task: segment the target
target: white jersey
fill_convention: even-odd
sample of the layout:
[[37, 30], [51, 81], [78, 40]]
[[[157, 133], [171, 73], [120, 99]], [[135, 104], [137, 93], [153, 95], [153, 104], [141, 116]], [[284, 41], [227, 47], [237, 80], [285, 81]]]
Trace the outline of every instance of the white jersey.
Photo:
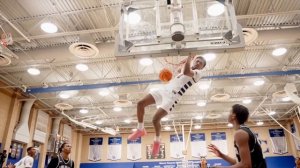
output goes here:
[[156, 104], [158, 107], [164, 109], [167, 113], [172, 112], [175, 106], [187, 90], [189, 88], [200, 80], [202, 76], [200, 74], [200, 70], [193, 70], [194, 74], [193, 77], [188, 76], [181, 73], [179, 74], [171, 80], [168, 84], [161, 88], [155, 91], [150, 91], [150, 93], [154, 99]]
[[17, 168], [32, 168], [34, 161], [33, 157], [27, 156], [26, 156], [23, 158], [18, 162], [14, 164], [16, 167]]
[[200, 72], [202, 71], [198, 70], [193, 70], [194, 74], [193, 77], [192, 77], [185, 75], [182, 73], [179, 74], [170, 81], [169, 84], [167, 84], [166, 88], [172, 90], [170, 91], [175, 91], [177, 93], [181, 96], [185, 93], [185, 91], [193, 85], [193, 84], [198, 82], [201, 78], [202, 77]]

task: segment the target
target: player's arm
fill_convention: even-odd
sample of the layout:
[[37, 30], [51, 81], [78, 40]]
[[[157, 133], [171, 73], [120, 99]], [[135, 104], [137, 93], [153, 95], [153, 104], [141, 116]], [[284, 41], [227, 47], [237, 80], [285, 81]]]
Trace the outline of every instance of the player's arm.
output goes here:
[[239, 153], [241, 158], [241, 161], [231, 166], [225, 167], [223, 168], [251, 168], [252, 166], [251, 162], [251, 158], [249, 146], [248, 142], [249, 140], [249, 134], [244, 131], [240, 130], [238, 131], [237, 131], [234, 137], [234, 138], [239, 149]]
[[236, 160], [227, 155], [223, 154], [218, 148], [218, 147], [212, 144], [208, 145], [208, 147], [209, 151], [215, 154], [216, 156], [221, 158], [228, 162], [232, 165], [236, 164]]
[[188, 76], [193, 77], [194, 75], [194, 73], [191, 69], [191, 62], [193, 58], [193, 57], [190, 53], [183, 67], [183, 74]]

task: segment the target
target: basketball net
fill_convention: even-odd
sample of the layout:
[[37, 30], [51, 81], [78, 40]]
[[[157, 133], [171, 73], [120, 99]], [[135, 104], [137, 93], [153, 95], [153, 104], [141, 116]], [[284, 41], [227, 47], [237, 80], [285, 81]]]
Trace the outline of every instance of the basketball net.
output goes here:
[[164, 60], [167, 66], [165, 68], [169, 69], [170, 70], [174, 73], [175, 71], [176, 73], [178, 69], [186, 62], [187, 58], [183, 59], [177, 63], [175, 63], [172, 61], [170, 61], [166, 58], [164, 58]]

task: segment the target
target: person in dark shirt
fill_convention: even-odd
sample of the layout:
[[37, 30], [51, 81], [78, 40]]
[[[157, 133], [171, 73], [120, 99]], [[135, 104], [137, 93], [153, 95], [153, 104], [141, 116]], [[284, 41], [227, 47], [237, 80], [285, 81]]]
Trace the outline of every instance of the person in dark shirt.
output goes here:
[[0, 168], [2, 168], [4, 161], [5, 163], [5, 159], [7, 156], [7, 151], [5, 150], [3, 150], [3, 153], [0, 153]]
[[59, 149], [59, 153], [57, 157], [52, 158], [47, 168], [74, 168], [74, 162], [70, 159], [69, 154], [70, 156], [72, 146], [68, 143], [63, 143]]
[[[233, 127], [236, 131], [234, 135], [234, 146], [236, 150], [236, 155], [238, 162], [234, 159], [222, 153], [216, 146], [212, 144], [208, 146], [209, 150], [217, 156], [229, 162], [233, 166], [226, 166], [226, 168], [266, 168], [266, 164], [263, 156], [261, 147], [256, 137], [252, 131], [244, 124], [248, 120], [249, 114], [248, 109], [244, 106], [238, 104], [232, 105], [232, 109], [228, 118], [229, 123], [233, 124]], [[223, 168], [222, 166], [217, 168]]]

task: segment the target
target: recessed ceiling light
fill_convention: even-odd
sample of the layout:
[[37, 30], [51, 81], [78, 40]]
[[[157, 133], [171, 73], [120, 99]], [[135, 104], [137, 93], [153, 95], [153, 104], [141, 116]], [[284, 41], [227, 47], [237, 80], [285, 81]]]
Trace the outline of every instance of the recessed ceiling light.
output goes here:
[[225, 6], [219, 3], [215, 4], [214, 4], [208, 7], [207, 11], [208, 15], [213, 16], [218, 16], [222, 14], [222, 12], [223, 14], [225, 10]]
[[284, 55], [287, 51], [287, 49], [285, 48], [276, 48], [278, 49], [274, 49], [272, 53], [273, 56], [280, 56]]
[[198, 115], [200, 116], [196, 116], [195, 119], [200, 120], [204, 118], [202, 115]]
[[122, 108], [121, 107], [115, 107], [112, 109], [116, 112], [118, 112], [122, 111]]
[[40, 70], [36, 68], [31, 68], [27, 69], [27, 72], [31, 75], [39, 75], [40, 74]]
[[289, 97], [285, 97], [281, 99], [283, 100], [282, 101], [286, 102], [291, 100], [291, 98]]
[[101, 120], [98, 120], [94, 123], [98, 125], [99, 125], [103, 123]]
[[127, 15], [125, 15], [124, 20], [126, 23], [128, 21], [129, 24], [134, 25], [138, 24], [141, 20], [141, 16], [136, 12], [131, 12]]
[[202, 90], [206, 90], [210, 88], [210, 85], [206, 83], [201, 83], [203, 84], [199, 84], [199, 88]]
[[197, 106], [203, 107], [206, 106], [206, 102], [204, 101], [199, 101], [198, 103], [197, 101]]
[[137, 131], [137, 129], [135, 128], [133, 128], [132, 131], [133, 132]]
[[167, 130], [171, 130], [171, 127], [169, 126], [165, 126], [164, 129]]
[[246, 99], [242, 101], [244, 104], [249, 104], [253, 101], [250, 99]]
[[60, 95], [59, 93], [60, 98], [65, 99], [67, 99], [71, 97], [69, 94], [65, 93], [61, 93]]
[[101, 89], [98, 94], [101, 96], [108, 96], [109, 94], [109, 90], [107, 89]]
[[139, 63], [144, 66], [148, 66], [153, 64], [153, 60], [149, 58], [143, 58], [139, 60]]
[[271, 111], [270, 110], [269, 115], [273, 115], [277, 113], [275, 111]]
[[216, 54], [212, 53], [206, 53], [208, 54], [204, 54], [203, 57], [207, 62], [213, 61], [216, 57]]
[[194, 129], [201, 129], [201, 125], [196, 125], [195, 124]]
[[233, 127], [233, 124], [229, 123], [226, 125], [229, 127]]
[[262, 121], [259, 121], [255, 124], [259, 126], [260, 126], [264, 124]]
[[44, 23], [41, 24], [41, 28], [44, 32], [49, 33], [56, 33], [58, 30], [57, 26], [55, 24], [48, 22]]
[[258, 80], [253, 83], [255, 86], [260, 86], [264, 84], [266, 82], [263, 80]]
[[127, 119], [123, 121], [126, 123], [129, 124], [131, 123], [131, 120]]
[[89, 112], [89, 110], [87, 109], [80, 109], [80, 111], [78, 111], [82, 114], [85, 114]]
[[83, 71], [87, 71], [89, 69], [87, 65], [83, 64], [77, 64], [76, 67], [76, 69], [83, 72]]
[[160, 120], [163, 121], [168, 121], [169, 119], [165, 117], [164, 117]]
[[59, 93], [60, 98], [65, 99], [67, 99], [71, 97], [76, 95], [78, 92], [77, 90], [73, 90], [69, 91], [63, 91]]

